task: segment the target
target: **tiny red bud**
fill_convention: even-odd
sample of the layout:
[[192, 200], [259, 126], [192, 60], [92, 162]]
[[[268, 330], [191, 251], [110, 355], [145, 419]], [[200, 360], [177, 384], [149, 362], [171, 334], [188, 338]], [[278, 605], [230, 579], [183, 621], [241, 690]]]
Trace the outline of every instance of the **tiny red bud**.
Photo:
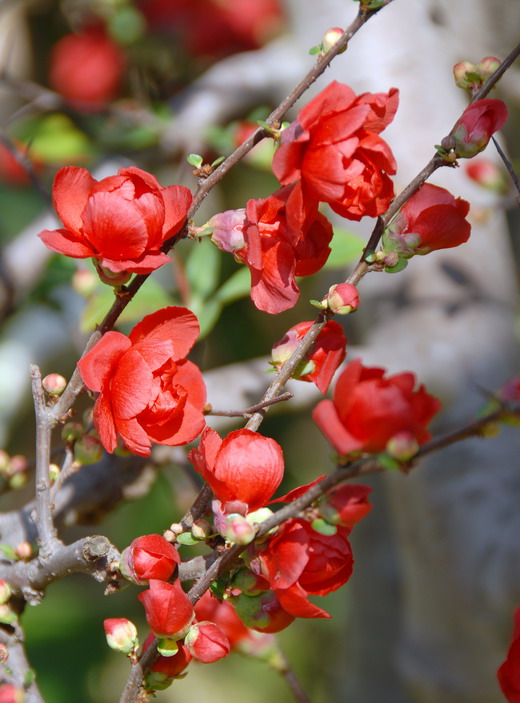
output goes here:
[[200, 661], [204, 663], [212, 663], [226, 657], [230, 651], [230, 644], [228, 639], [216, 624], [208, 621], [202, 621], [191, 626], [184, 640], [185, 645], [192, 656]]
[[139, 646], [136, 626], [130, 621], [124, 618], [111, 618], [104, 620], [104, 628], [108, 645], [114, 650], [125, 654], [129, 654]]
[[61, 375], [57, 373], [51, 373], [44, 377], [42, 381], [42, 385], [44, 389], [49, 395], [58, 396], [62, 394], [67, 385], [67, 380]]
[[359, 303], [359, 295], [357, 289], [354, 285], [347, 283], [341, 283], [332, 286], [329, 290], [328, 294], [322, 303], [327, 303], [327, 307], [333, 312], [337, 314], [344, 315], [348, 314], [353, 311], [357, 310]]
[[19, 559], [24, 560], [29, 560], [33, 555], [33, 548], [30, 542], [24, 541], [17, 545], [15, 552]]
[[10, 460], [8, 473], [12, 476], [18, 473], [22, 473], [27, 471], [29, 465], [28, 460], [26, 456], [19, 454], [17, 454], [12, 456]]
[[255, 529], [251, 523], [243, 516], [237, 513], [232, 513], [226, 517], [224, 529], [221, 534], [228, 541], [234, 544], [246, 545], [253, 541], [256, 533]]
[[[334, 27], [327, 30], [323, 38], [322, 43], [322, 49], [321, 54], [326, 54], [339, 40], [344, 34], [344, 30], [338, 27]], [[346, 49], [344, 46], [337, 54], [343, 53]]]
[[495, 57], [489, 56], [484, 58], [477, 64], [476, 69], [483, 78], [485, 80], [491, 76], [501, 65], [501, 60]]
[[0, 580], [0, 605], [5, 604], [10, 598], [12, 594], [12, 590], [9, 584], [5, 580]]
[[492, 161], [484, 157], [473, 159], [466, 164], [465, 171], [468, 176], [479, 185], [486, 189], [499, 194], [506, 194], [509, 189], [508, 182], [505, 176], [499, 167]]
[[24, 703], [25, 699], [25, 694], [23, 689], [19, 688], [14, 685], [10, 683], [4, 683], [0, 685], [0, 703]]
[[455, 83], [459, 88], [465, 89], [469, 89], [473, 84], [472, 80], [467, 74], [476, 74], [476, 69], [475, 65], [468, 61], [463, 61], [454, 65], [453, 72]]
[[97, 279], [95, 275], [92, 271], [85, 269], [78, 269], [74, 274], [72, 278], [72, 289], [80, 295], [84, 297], [90, 296], [95, 290], [97, 286]]

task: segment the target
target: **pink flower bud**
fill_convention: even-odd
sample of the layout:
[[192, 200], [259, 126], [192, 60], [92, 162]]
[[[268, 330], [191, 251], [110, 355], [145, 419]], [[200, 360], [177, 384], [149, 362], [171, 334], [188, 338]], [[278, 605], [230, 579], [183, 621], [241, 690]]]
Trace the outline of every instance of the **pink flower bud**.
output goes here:
[[341, 283], [332, 286], [329, 290], [327, 297], [322, 302], [327, 304], [327, 307], [336, 314], [345, 315], [357, 309], [359, 305], [359, 295], [357, 289], [354, 285], [347, 283]]
[[329, 491], [319, 506], [319, 512], [322, 517], [329, 522], [335, 525], [341, 525], [347, 527], [351, 527], [357, 523], [369, 513], [373, 506], [368, 501], [368, 496], [372, 489], [368, 486], [353, 484], [344, 484]]
[[108, 645], [114, 650], [124, 654], [128, 654], [138, 647], [138, 641], [137, 630], [134, 624], [130, 621], [124, 618], [112, 618], [104, 620], [104, 628]]
[[211, 237], [212, 242], [220, 249], [226, 252], [233, 253], [245, 247], [246, 243], [244, 237], [243, 228], [246, 220], [245, 209], [240, 209], [236, 210], [229, 210], [218, 214], [212, 217], [207, 224], [208, 228], [213, 230]]
[[90, 296], [95, 290], [97, 286], [97, 279], [95, 275], [92, 271], [85, 269], [78, 269], [73, 276], [71, 282], [72, 287], [75, 292], [84, 297]]
[[57, 373], [51, 373], [44, 377], [42, 381], [42, 385], [46, 393], [50, 395], [57, 396], [61, 395], [67, 385], [67, 380], [61, 375]]
[[237, 513], [234, 513], [227, 515], [224, 528], [221, 535], [228, 541], [234, 544], [246, 545], [253, 541], [255, 537], [256, 531], [253, 525], [243, 516]]
[[483, 99], [471, 104], [466, 109], [454, 127], [448, 138], [448, 146], [454, 149], [457, 158], [470, 158], [485, 149], [492, 135], [502, 127], [508, 117], [508, 111], [503, 101], [494, 99]]
[[386, 450], [392, 457], [399, 461], [407, 461], [415, 455], [419, 449], [419, 444], [414, 435], [409, 432], [404, 431], [396, 434], [387, 442]]
[[12, 594], [12, 590], [9, 584], [5, 580], [0, 580], [0, 604], [5, 604], [10, 598]]
[[24, 541], [17, 545], [15, 552], [19, 559], [24, 560], [28, 560], [32, 558], [33, 554], [33, 547], [30, 542]]
[[204, 663], [212, 663], [227, 656], [230, 651], [230, 644], [228, 639], [222, 632], [216, 624], [208, 621], [202, 621], [191, 626], [184, 640], [185, 645], [192, 656], [200, 661]]
[[[322, 49], [321, 53], [326, 54], [339, 40], [344, 34], [344, 30], [338, 27], [334, 27], [327, 30], [323, 38], [322, 43]], [[337, 53], [342, 53], [346, 50], [346, 46]]]
[[466, 164], [465, 171], [468, 176], [479, 185], [486, 189], [499, 194], [506, 194], [509, 189], [508, 181], [499, 167], [492, 161], [484, 157], [480, 157], [472, 160]]
[[466, 75], [469, 73], [475, 75], [476, 73], [476, 66], [468, 61], [462, 61], [453, 66], [453, 73], [456, 86], [463, 89], [468, 89], [472, 87], [473, 83], [470, 76]]
[[190, 600], [183, 590], [179, 578], [173, 584], [155, 579], [150, 579], [150, 588], [139, 594], [138, 598], [144, 606], [147, 621], [153, 633], [159, 637], [179, 639], [185, 634], [187, 628], [192, 622], [194, 613]]
[[485, 81], [499, 68], [501, 64], [501, 60], [495, 57], [490, 56], [484, 58], [477, 64], [476, 69]]
[[9, 683], [0, 684], [0, 703], [24, 703], [25, 699], [25, 694], [22, 688], [19, 688]]
[[140, 584], [146, 583], [150, 579], [157, 579], [165, 581], [171, 577], [177, 565], [181, 561], [177, 549], [163, 537], [157, 534], [153, 534], [140, 537], [134, 540], [128, 548], [124, 550], [121, 560], [121, 569], [126, 578]]

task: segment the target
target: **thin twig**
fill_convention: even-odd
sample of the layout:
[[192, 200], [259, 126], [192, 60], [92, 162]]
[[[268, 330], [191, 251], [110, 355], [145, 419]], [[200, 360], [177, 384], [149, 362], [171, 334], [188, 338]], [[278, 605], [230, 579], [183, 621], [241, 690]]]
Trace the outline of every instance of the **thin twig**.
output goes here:
[[265, 400], [247, 408], [244, 410], [230, 411], [220, 410], [215, 410], [211, 408], [203, 414], [207, 416], [241, 417], [247, 418], [252, 416], [252, 414], [261, 410], [264, 408], [277, 403], [291, 399], [294, 395], [288, 391], [270, 400]]
[[472, 103], [478, 100], [485, 98], [505, 72], [512, 64], [520, 54], [520, 42], [508, 55], [496, 70], [473, 96], [471, 102]]
[[35, 487], [36, 517], [35, 522], [39, 533], [40, 555], [45, 560], [50, 554], [57, 534], [53, 523], [51, 507], [49, 466], [50, 462], [50, 441], [51, 429], [48, 417], [44, 392], [41, 382], [41, 372], [37, 365], [31, 365], [30, 370], [36, 420], [36, 456]]
[[296, 675], [287, 658], [284, 652], [278, 647], [279, 661], [275, 661], [271, 665], [282, 677], [291, 691], [297, 703], [311, 703], [310, 699]]
[[517, 202], [520, 204], [519, 198], [520, 194], [520, 180], [513, 167], [511, 163], [495, 138], [496, 137], [492, 137], [492, 140], [501, 158], [509, 173], [519, 195], [517, 198]]

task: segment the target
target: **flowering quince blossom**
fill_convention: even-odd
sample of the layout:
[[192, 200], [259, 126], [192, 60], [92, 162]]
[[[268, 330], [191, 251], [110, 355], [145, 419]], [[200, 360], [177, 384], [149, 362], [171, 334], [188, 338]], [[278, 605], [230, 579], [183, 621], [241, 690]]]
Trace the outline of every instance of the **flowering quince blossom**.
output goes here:
[[180, 580], [176, 579], [173, 584], [157, 579], [150, 579], [148, 589], [139, 594], [138, 598], [144, 606], [147, 622], [155, 636], [166, 638], [176, 636], [183, 637], [194, 616], [193, 606], [181, 586]]
[[[326, 393], [335, 372], [346, 356], [346, 346], [347, 340], [344, 335], [341, 325], [334, 321], [328, 321], [319, 334], [315, 342], [307, 355], [307, 359], [302, 364], [302, 368], [298, 370], [294, 377], [304, 381], [313, 382], [322, 393]], [[313, 321], [299, 323], [288, 330], [282, 339], [275, 343], [272, 350], [272, 365], [278, 369], [288, 360], [306, 334], [313, 325]]]
[[[144, 680], [146, 688], [153, 690], [163, 690], [170, 686], [174, 679], [181, 678], [183, 673], [189, 664], [192, 658], [191, 654], [181, 641], [178, 644], [178, 650], [173, 656], [167, 657], [159, 655], [146, 674]], [[154, 634], [150, 633], [143, 644], [143, 653], [150, 647], [155, 638]]]
[[282, 132], [281, 144], [274, 157], [273, 172], [284, 186], [297, 181], [304, 200], [308, 197], [328, 203], [335, 212], [348, 219], [359, 220], [364, 216], [376, 217], [387, 209], [394, 194], [393, 184], [388, 175], [396, 173], [396, 163], [389, 146], [378, 135], [392, 121], [398, 106], [398, 91], [392, 87], [388, 94], [381, 93], [375, 94], [367, 93], [357, 96], [349, 86], [334, 81], [305, 106], [298, 114], [296, 121]]
[[221, 250], [233, 253], [236, 259], [248, 266], [251, 276], [251, 298], [258, 309], [274, 314], [284, 311], [294, 306], [299, 296], [299, 289], [295, 281], [295, 276], [306, 276], [316, 273], [324, 265], [331, 251], [328, 245], [332, 238], [333, 232], [331, 223], [317, 211], [318, 202], [310, 198], [304, 201], [300, 193], [292, 186], [279, 190], [267, 198], [248, 201], [245, 209], [224, 212], [213, 217], [207, 225], [213, 229], [212, 240]]
[[223, 441], [214, 429], [206, 427], [202, 435], [199, 447], [190, 451], [187, 457], [211, 488], [215, 496], [223, 506], [224, 511], [245, 514], [257, 510], [266, 504], [278, 487], [283, 477], [284, 463], [282, 449], [276, 441], [249, 430], [243, 429], [231, 432]]
[[345, 367], [338, 379], [334, 391], [333, 400], [322, 400], [313, 411], [313, 418], [320, 429], [339, 454], [348, 455], [354, 452], [383, 452], [389, 441], [397, 434], [406, 432], [420, 445], [432, 438], [426, 427], [441, 407], [440, 401], [428, 394], [422, 385], [415, 391], [415, 375], [407, 372], [385, 377], [385, 369], [364, 367], [358, 358]]
[[512, 642], [509, 649], [506, 660], [499, 668], [497, 674], [500, 686], [505, 697], [509, 703], [520, 703], [520, 607], [516, 609], [514, 616], [515, 624], [513, 634]]
[[394, 251], [406, 258], [416, 254], [424, 255], [434, 250], [456, 247], [468, 240], [471, 232], [471, 226], [465, 218], [469, 211], [469, 203], [461, 198], [456, 198], [446, 189], [426, 183], [408, 200], [383, 236], [383, 246], [386, 251]]
[[324, 535], [313, 529], [310, 523], [303, 519], [295, 518], [285, 522], [262, 550], [258, 557], [262, 572], [266, 577], [282, 608], [292, 616], [310, 618], [329, 618], [329, 614], [308, 600], [309, 595], [323, 596], [337, 589], [348, 581], [352, 573], [353, 565], [352, 551], [348, 539], [350, 530], [340, 526], [335, 535]]
[[206, 423], [202, 412], [206, 398], [205, 386], [200, 372], [196, 365], [184, 358], [200, 333], [196, 316], [184, 307], [167, 307], [147, 316], [133, 328], [128, 337], [116, 331], [107, 332], [77, 364], [85, 386], [99, 394], [94, 407], [94, 423], [104, 447], [110, 453], [116, 448], [118, 433], [131, 453], [146, 456], [150, 454], [151, 442], [173, 446], [186, 444], [196, 438]]
[[336, 487], [328, 491], [324, 498], [319, 505], [319, 514], [329, 523], [346, 527], [352, 527], [367, 515], [371, 511], [372, 506], [368, 501], [368, 496], [373, 489], [368, 486], [358, 484], [348, 483]]
[[115, 650], [126, 654], [130, 653], [136, 646], [138, 640], [136, 627], [132, 622], [124, 618], [110, 618], [104, 620], [104, 628], [107, 641], [110, 647]]
[[56, 175], [53, 186], [53, 205], [66, 228], [51, 231], [45, 230], [39, 235], [46, 246], [53, 251], [75, 258], [93, 258], [97, 266], [116, 274], [124, 272], [149, 273], [171, 260], [161, 249], [162, 245], [181, 229], [192, 201], [192, 194], [188, 188], [176, 185], [163, 188], [154, 176], [136, 167], [120, 169], [117, 175], [96, 181], [86, 169], [70, 166], [61, 169]]
[[508, 111], [504, 102], [496, 99], [483, 99], [470, 104], [463, 113], [447, 138], [443, 140], [442, 145], [454, 149], [457, 158], [470, 158], [485, 149], [493, 134], [503, 126], [508, 116]]
[[168, 580], [181, 560], [177, 549], [163, 537], [157, 534], [153, 534], [140, 537], [134, 540], [127, 549], [123, 550], [120, 567], [123, 573], [138, 584], [146, 583], [150, 579]]
[[191, 655], [198, 660], [204, 663], [212, 663], [226, 657], [229, 653], [231, 648], [229, 640], [226, 636], [215, 623], [207, 621], [199, 621], [191, 626], [185, 638], [184, 643]]

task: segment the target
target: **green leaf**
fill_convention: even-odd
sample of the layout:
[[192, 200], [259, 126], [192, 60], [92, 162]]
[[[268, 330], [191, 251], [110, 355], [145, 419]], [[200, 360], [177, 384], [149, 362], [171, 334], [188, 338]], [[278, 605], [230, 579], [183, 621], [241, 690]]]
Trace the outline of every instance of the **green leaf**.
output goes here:
[[246, 266], [242, 266], [223, 284], [217, 292], [215, 297], [222, 305], [226, 305], [249, 295], [251, 286], [250, 275], [249, 270]]
[[177, 536], [177, 542], [178, 542], [182, 545], [189, 546], [193, 546], [197, 544], [199, 544], [199, 540], [195, 540], [190, 533], [186, 532], [187, 533], [181, 533], [181, 534]]
[[337, 527], [331, 524], [322, 518], [318, 518], [311, 523], [312, 529], [322, 535], [331, 536], [337, 534]]
[[329, 246], [332, 250], [326, 263], [323, 268], [326, 269], [338, 269], [342, 268], [356, 260], [360, 257], [366, 242], [358, 235], [342, 228], [334, 227], [334, 236]]
[[197, 154], [189, 154], [186, 159], [188, 163], [196, 168], [198, 168], [202, 165], [203, 161], [203, 157]]
[[208, 240], [204, 240], [201, 242], [195, 242], [192, 247], [186, 261], [185, 272], [192, 293], [204, 298], [208, 297], [215, 289], [218, 283], [220, 268], [221, 257], [220, 252], [217, 247]]
[[310, 48], [308, 53], [311, 55], [315, 55], [321, 53], [322, 49], [323, 48], [321, 44], [319, 45], [317, 45]]
[[395, 266], [390, 267], [386, 266], [385, 268], [385, 272], [390, 273], [397, 273], [403, 270], [407, 267], [408, 263], [408, 259], [404, 256], [399, 255], [398, 261]]
[[[131, 322], [139, 320], [146, 315], [154, 312], [159, 309], [173, 304], [172, 298], [154, 278], [148, 278], [135, 297], [126, 307], [119, 318], [119, 322]], [[88, 332], [94, 329], [102, 320], [114, 301], [114, 294], [112, 288], [105, 286], [88, 301], [80, 320], [80, 328], [82, 332]]]
[[386, 470], [399, 471], [401, 467], [400, 466], [399, 462], [389, 455], [390, 454], [382, 453], [377, 455], [377, 459], [378, 463], [382, 468]]

